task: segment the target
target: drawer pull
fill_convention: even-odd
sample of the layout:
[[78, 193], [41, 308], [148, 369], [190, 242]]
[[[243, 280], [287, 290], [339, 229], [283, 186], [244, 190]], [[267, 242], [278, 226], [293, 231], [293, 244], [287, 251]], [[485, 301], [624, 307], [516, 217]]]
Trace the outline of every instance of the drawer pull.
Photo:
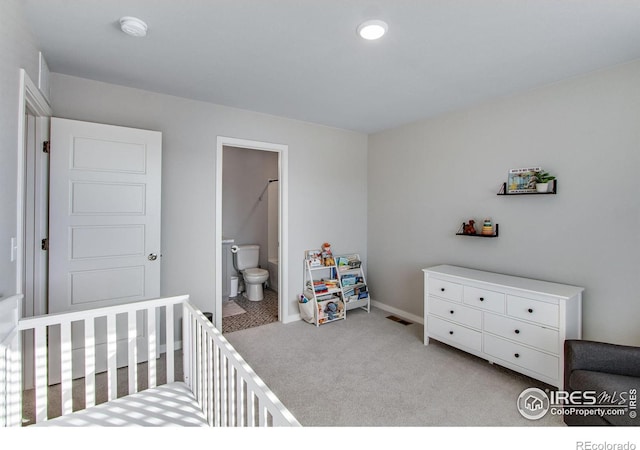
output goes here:
[[450, 314], [454, 314], [454, 310], [450, 310]]
[[520, 354], [519, 356], [519, 353], [516, 353], [514, 354], [515, 358], [519, 358]]
[[480, 297], [479, 299], [481, 302], [484, 301], [484, 297]]
[[518, 330], [517, 328], [515, 331], [516, 334], [519, 334], [520, 332], [519, 328]]
[[449, 334], [452, 335], [455, 333], [453, 331], [449, 331]]
[[529, 313], [533, 313], [533, 309], [531, 308], [529, 308], [528, 311]]
[[444, 292], [445, 292], [445, 288], [441, 288], [441, 291]]

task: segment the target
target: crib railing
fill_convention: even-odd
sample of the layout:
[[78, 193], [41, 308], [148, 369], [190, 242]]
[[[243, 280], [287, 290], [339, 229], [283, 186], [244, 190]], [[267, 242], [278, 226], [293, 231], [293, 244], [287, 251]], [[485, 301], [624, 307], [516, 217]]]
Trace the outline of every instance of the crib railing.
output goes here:
[[[124, 350], [128, 383], [128, 394], [138, 391], [138, 362], [147, 360], [147, 388], [160, 384], [156, 363], [160, 350], [164, 350], [166, 361], [166, 383], [175, 381], [175, 360], [174, 305], [182, 305], [182, 326], [183, 380], [192, 390], [210, 426], [299, 426], [299, 423], [204, 315], [189, 303], [188, 296], [178, 296], [94, 309], [69, 312], [22, 319], [18, 321], [20, 300], [2, 301], [0, 307], [12, 311], [14, 326], [0, 313], [0, 386], [5, 386], [4, 395], [0, 399], [0, 425], [19, 426], [22, 420], [22, 381], [21, 340], [33, 342], [33, 348], [35, 423], [48, 419], [48, 380], [54, 375], [60, 378], [60, 395], [61, 411], [53, 415], [64, 415], [96, 404], [96, 376], [106, 376], [107, 401], [117, 399], [118, 358]], [[73, 402], [73, 379], [77, 377], [77, 361], [72, 362], [72, 344], [79, 340], [84, 349], [80, 354], [84, 387], [84, 405]], [[59, 367], [54, 374], [48, 372], [50, 358], [59, 358]], [[117, 322], [126, 324], [125, 336], [118, 330]], [[160, 329], [164, 331], [164, 343], [160, 349]], [[97, 340], [105, 341], [97, 353]], [[103, 328], [106, 322], [106, 334], [96, 331]], [[139, 356], [139, 347], [146, 353]], [[145, 323], [140, 330], [139, 323]]]
[[[61, 411], [55, 416], [70, 414], [73, 409], [73, 379], [78, 377], [78, 371], [84, 380], [84, 408], [76, 406], [76, 410], [88, 408], [96, 404], [96, 377], [99, 371], [106, 370], [107, 401], [117, 399], [118, 341], [127, 355], [120, 355], [120, 360], [125, 359], [127, 363], [128, 395], [138, 391], [138, 361], [147, 361], [147, 387], [152, 388], [158, 384], [156, 361], [158, 355], [159, 329], [156, 325], [157, 318], [164, 314], [166, 369], [166, 383], [175, 381], [174, 344], [174, 305], [186, 302], [189, 296], [178, 296], [86, 310], [82, 310], [25, 318], [19, 321], [18, 329], [26, 333], [33, 333], [34, 362], [23, 367], [33, 366], [35, 423], [48, 420], [48, 382], [50, 378], [60, 379], [60, 397]], [[75, 330], [73, 338], [82, 343], [84, 357], [80, 360], [81, 370], [72, 367], [72, 325], [83, 324]], [[118, 336], [116, 323], [118, 316], [126, 318], [126, 336]], [[59, 360], [59, 373], [49, 373], [49, 363], [51, 359]], [[106, 333], [101, 336], [96, 333], [96, 323], [106, 321]], [[143, 315], [146, 326], [138, 330], [138, 312]], [[105, 350], [96, 355], [97, 340], [104, 341], [100, 347]], [[142, 339], [141, 349], [146, 347], [146, 355], [139, 355], [139, 344]], [[123, 340], [126, 345], [122, 347]]]
[[201, 312], [186, 301], [183, 308], [183, 342], [189, 342], [190, 348], [184, 348], [184, 372], [185, 382], [190, 386], [203, 410], [210, 426], [301, 426], [296, 419], [223, 336]]

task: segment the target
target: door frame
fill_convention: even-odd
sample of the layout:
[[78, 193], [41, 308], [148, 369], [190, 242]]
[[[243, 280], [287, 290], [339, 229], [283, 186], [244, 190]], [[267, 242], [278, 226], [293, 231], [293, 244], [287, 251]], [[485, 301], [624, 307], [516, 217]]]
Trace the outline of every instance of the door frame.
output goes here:
[[[17, 212], [15, 257], [16, 265], [16, 294], [23, 294], [23, 284], [26, 277], [26, 269], [36, 274], [36, 283], [44, 283], [45, 289], [36, 289], [34, 293], [34, 303], [30, 305], [24, 305], [23, 314], [36, 315], [45, 314], [47, 309], [46, 288], [46, 273], [42, 273], [43, 261], [46, 267], [47, 254], [38, 248], [34, 249], [36, 257], [40, 261], [34, 264], [29, 260], [25, 271], [25, 236], [27, 193], [25, 188], [27, 163], [25, 132], [27, 125], [25, 118], [27, 111], [33, 114], [36, 120], [36, 151], [39, 143], [48, 139], [49, 120], [52, 115], [52, 109], [48, 102], [24, 69], [20, 69], [19, 82], [18, 127], [17, 168]], [[48, 198], [38, 198], [37, 192], [35, 207], [39, 209]]]
[[222, 331], [222, 252], [223, 248], [222, 239], [222, 198], [223, 150], [224, 146], [238, 147], [256, 150], [278, 152], [279, 205], [279, 224], [278, 237], [279, 241], [278, 256], [279, 263], [278, 278], [278, 321], [282, 322], [284, 317], [288, 317], [288, 199], [288, 145], [221, 136], [217, 136], [216, 160], [215, 243], [215, 292], [214, 325]]

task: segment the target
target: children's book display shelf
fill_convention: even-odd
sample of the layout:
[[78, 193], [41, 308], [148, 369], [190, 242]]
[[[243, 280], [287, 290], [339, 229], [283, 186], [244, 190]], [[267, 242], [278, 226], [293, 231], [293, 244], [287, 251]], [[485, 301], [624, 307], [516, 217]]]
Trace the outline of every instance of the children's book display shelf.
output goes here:
[[314, 319], [316, 327], [323, 324], [345, 319], [347, 311], [360, 308], [370, 312], [370, 300], [362, 263], [358, 254], [334, 256], [329, 262], [307, 257], [304, 261], [304, 280], [303, 297], [314, 304]]

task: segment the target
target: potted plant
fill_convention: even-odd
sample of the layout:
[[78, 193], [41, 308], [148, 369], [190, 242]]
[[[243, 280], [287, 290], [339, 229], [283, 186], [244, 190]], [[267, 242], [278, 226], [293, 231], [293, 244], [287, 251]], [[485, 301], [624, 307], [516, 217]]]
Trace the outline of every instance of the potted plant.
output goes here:
[[534, 176], [536, 181], [535, 187], [537, 192], [545, 193], [549, 191], [549, 182], [555, 180], [557, 177], [550, 175], [548, 172], [542, 171], [538, 172], [535, 172]]

